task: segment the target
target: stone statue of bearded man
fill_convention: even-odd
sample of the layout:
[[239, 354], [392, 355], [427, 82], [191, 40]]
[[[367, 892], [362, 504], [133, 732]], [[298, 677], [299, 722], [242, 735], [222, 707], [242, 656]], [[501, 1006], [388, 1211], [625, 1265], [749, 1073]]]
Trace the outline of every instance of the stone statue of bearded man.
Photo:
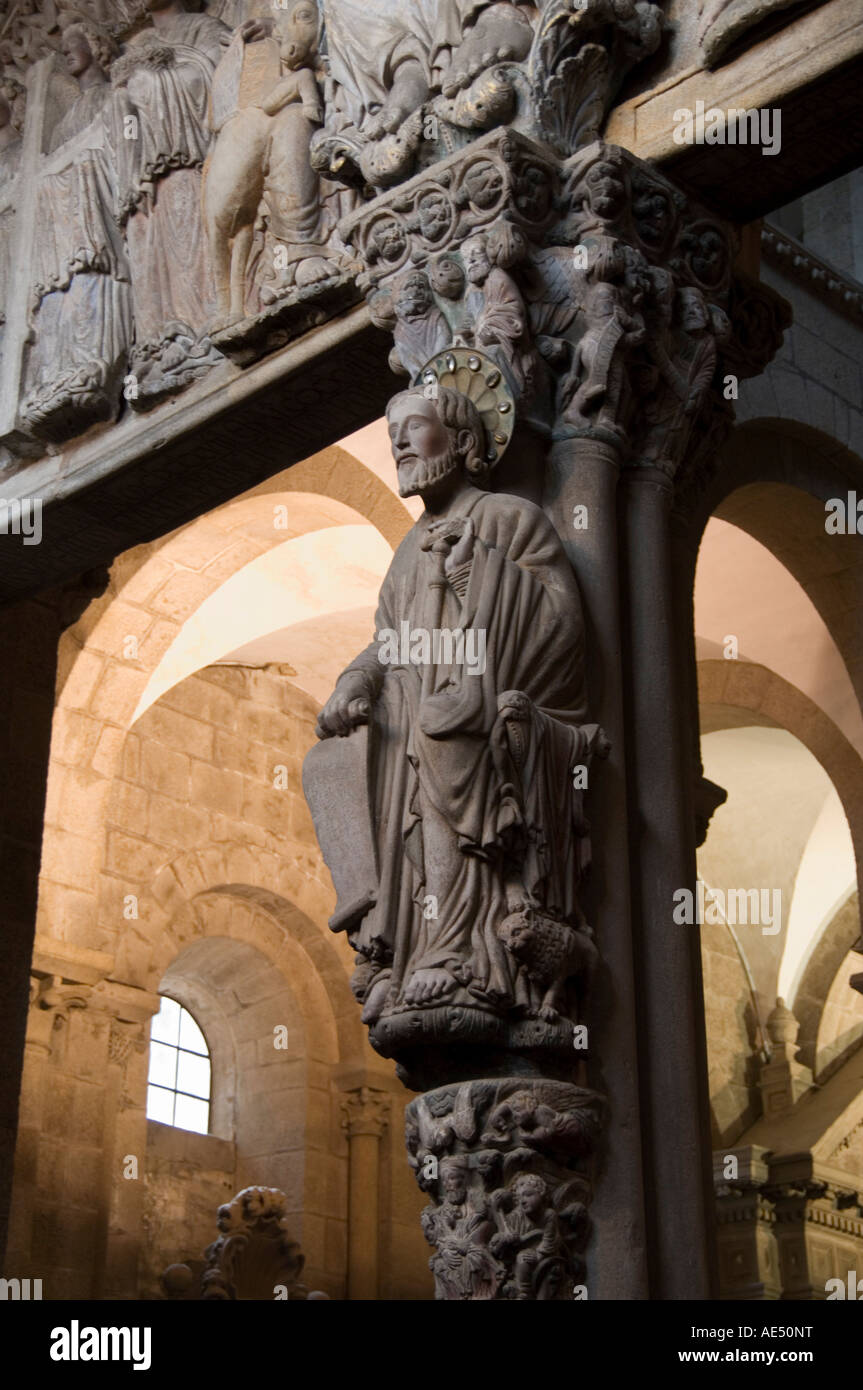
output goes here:
[[[345, 669], [318, 720], [319, 743], [305, 760], [304, 783], [324, 853], [340, 892], [333, 929], [345, 929], [359, 957], [353, 983], [376, 1049], [398, 1059], [409, 1084], [433, 1084], [435, 1047], [469, 1047], [494, 1051], [553, 1048], [572, 1058], [572, 1025], [578, 998], [578, 981], [595, 953], [575, 896], [589, 853], [576, 768], [587, 766], [601, 733], [582, 722], [586, 716], [581, 605], [573, 573], [556, 532], [541, 509], [522, 498], [488, 491], [488, 447], [482, 420], [469, 397], [441, 386], [432, 400], [420, 389], [405, 391], [389, 402], [388, 419], [401, 496], [421, 495], [426, 508], [397, 550], [381, 590], [374, 641]], [[361, 892], [361, 859], [374, 860]]]

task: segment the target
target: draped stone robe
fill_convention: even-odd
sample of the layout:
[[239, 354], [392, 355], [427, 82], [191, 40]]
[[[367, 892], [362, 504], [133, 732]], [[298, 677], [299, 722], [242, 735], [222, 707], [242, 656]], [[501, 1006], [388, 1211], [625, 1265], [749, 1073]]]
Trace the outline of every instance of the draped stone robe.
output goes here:
[[[66, 392], [100, 391], [121, 375], [132, 334], [131, 295], [125, 249], [114, 216], [115, 192], [99, 119], [112, 91], [106, 83], [83, 90], [52, 132], [50, 147], [53, 171], [42, 176], [37, 192], [37, 237], [34, 243], [34, 277], [35, 343], [28, 364], [28, 400], [25, 411], [37, 421]], [[71, 151], [65, 164], [59, 152], [66, 147]]]
[[[572, 790], [572, 770], [585, 751], [582, 617], [578, 589], [558, 536], [541, 509], [520, 498], [475, 491], [458, 508], [472, 517], [476, 530], [473, 556], [462, 599], [450, 583], [443, 594], [434, 586], [437, 558], [420, 547], [431, 520], [425, 513], [399, 547], [382, 587], [374, 641], [347, 670], [362, 672], [375, 699], [372, 725], [373, 809], [380, 875], [378, 901], [352, 935], [352, 943], [364, 959], [392, 969], [387, 1008], [399, 1007], [402, 988], [417, 969], [445, 967], [460, 984], [444, 1001], [537, 1007], [529, 981], [499, 940], [496, 930], [514, 902], [532, 899], [573, 926], [581, 923], [575, 896], [586, 847], [579, 795]], [[472, 675], [464, 664], [442, 658], [425, 668], [414, 664], [382, 665], [383, 634], [406, 623], [413, 630], [470, 628], [486, 633], [486, 670]]]
[[431, 88], [438, 86], [451, 52], [461, 40], [465, 26], [493, 0], [375, 0], [323, 0], [331, 74], [341, 94], [339, 101], [351, 123], [360, 129], [365, 118], [384, 104], [392, 88], [393, 76], [399, 65], [408, 59], [418, 61]]
[[[131, 41], [120, 63], [131, 69], [125, 87], [117, 90], [110, 112], [110, 142], [117, 170], [119, 219], [125, 231], [132, 273], [137, 343], [157, 344], [167, 324], [181, 324], [191, 330], [193, 338], [203, 336], [215, 312], [215, 293], [201, 210], [201, 171], [209, 146], [208, 105], [213, 73], [224, 52], [222, 38], [230, 33], [226, 25], [208, 15], [180, 14], [168, 26], [144, 31]], [[168, 61], [154, 64], [146, 59], [147, 50], [163, 50]], [[127, 138], [128, 117], [137, 122], [135, 138]]]

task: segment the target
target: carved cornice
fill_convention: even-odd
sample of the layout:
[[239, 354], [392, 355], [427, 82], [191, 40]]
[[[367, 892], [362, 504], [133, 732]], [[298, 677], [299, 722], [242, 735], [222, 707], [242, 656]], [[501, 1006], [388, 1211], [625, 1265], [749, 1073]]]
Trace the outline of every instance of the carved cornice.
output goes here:
[[761, 243], [764, 259], [788, 278], [793, 280], [856, 324], [863, 320], [863, 285], [816, 255], [788, 233], [767, 224], [762, 228]]

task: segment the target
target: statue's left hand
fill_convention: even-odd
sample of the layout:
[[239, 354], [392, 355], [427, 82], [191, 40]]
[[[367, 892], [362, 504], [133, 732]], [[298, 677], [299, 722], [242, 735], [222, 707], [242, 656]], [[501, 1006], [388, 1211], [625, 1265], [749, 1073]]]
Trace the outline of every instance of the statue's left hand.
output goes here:
[[[273, 36], [274, 19], [250, 19], [243, 23], [238, 31], [243, 43], [250, 43]], [[228, 34], [223, 37], [229, 42], [233, 35]]]
[[430, 549], [440, 541], [451, 547], [445, 561], [445, 573], [450, 574], [471, 560], [473, 553], [475, 533], [475, 527], [471, 517], [455, 516], [434, 522], [430, 527], [424, 549]]

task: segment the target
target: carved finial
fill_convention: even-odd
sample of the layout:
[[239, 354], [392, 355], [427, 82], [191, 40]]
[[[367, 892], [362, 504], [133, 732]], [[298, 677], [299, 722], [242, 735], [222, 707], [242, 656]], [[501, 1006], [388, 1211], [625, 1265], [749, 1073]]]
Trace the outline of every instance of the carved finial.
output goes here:
[[769, 1037], [774, 1044], [792, 1044], [796, 1042], [800, 1026], [791, 1010], [787, 1008], [784, 1000], [780, 997], [776, 1000], [776, 1005], [767, 1018], [766, 1025]]

